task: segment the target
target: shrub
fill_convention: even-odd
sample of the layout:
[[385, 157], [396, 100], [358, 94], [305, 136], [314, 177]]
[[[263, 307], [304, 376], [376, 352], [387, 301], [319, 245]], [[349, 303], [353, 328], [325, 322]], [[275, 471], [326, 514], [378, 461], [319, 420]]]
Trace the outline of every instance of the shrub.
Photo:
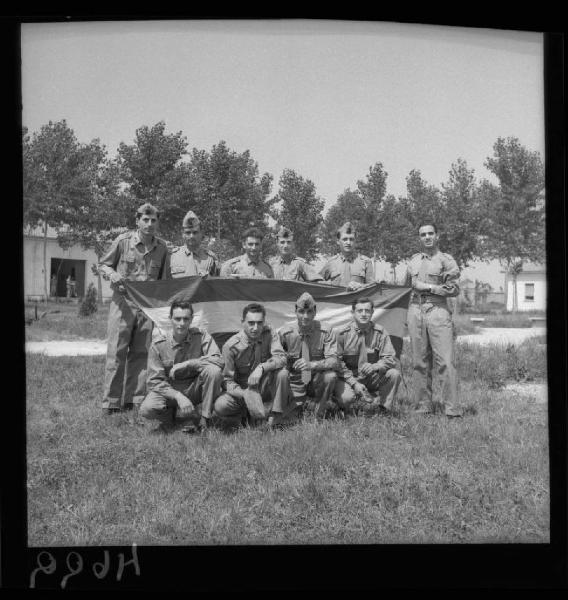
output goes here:
[[94, 286], [92, 282], [91, 282], [88, 287], [86, 294], [82, 302], [79, 307], [79, 315], [83, 317], [87, 317], [92, 315], [98, 310], [97, 299], [97, 291]]

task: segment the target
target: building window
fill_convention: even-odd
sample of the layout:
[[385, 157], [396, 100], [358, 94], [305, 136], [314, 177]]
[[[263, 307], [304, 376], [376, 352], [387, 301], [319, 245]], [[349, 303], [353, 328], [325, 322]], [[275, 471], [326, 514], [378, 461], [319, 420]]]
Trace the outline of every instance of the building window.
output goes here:
[[534, 283], [525, 283], [525, 301], [534, 301]]

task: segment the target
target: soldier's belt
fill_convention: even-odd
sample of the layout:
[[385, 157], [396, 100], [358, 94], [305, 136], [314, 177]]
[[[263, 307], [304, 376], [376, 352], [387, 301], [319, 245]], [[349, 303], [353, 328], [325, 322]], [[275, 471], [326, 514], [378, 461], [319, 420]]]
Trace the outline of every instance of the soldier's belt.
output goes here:
[[430, 303], [432, 304], [447, 305], [446, 298], [436, 295], [428, 293], [423, 294], [419, 294], [413, 293], [411, 299], [411, 303], [417, 304]]

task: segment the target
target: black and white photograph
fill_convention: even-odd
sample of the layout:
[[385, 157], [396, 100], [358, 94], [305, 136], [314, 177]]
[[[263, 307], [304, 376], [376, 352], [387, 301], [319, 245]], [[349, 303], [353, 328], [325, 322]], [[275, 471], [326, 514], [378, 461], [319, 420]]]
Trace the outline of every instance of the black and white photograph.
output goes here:
[[[292, 19], [256, 20], [128, 20], [21, 23], [22, 246], [25, 358], [27, 545], [37, 549], [95, 547], [327, 547], [551, 544], [551, 485], [547, 324], [548, 289], [546, 243], [545, 36], [542, 32], [393, 22]], [[46, 561], [33, 573], [38, 587], [49, 578]]]

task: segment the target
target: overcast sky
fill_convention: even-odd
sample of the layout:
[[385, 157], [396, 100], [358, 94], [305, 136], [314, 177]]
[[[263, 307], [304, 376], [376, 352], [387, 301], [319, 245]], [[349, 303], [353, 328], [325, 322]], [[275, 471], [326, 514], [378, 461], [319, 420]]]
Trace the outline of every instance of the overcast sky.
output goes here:
[[483, 164], [498, 136], [517, 136], [523, 145], [544, 155], [543, 38], [541, 33], [419, 25], [330, 21], [179, 21], [22, 24], [22, 80], [23, 124], [33, 132], [49, 121], [65, 119], [82, 143], [98, 136], [113, 156], [120, 142], [132, 143], [136, 128], [165, 120], [168, 132], [183, 131], [190, 146], [208, 150], [222, 139], [239, 152], [249, 148], [261, 171], [275, 175], [274, 194], [283, 169], [290, 168], [312, 180], [328, 208], [345, 188], [353, 188], [375, 162], [382, 162], [388, 174], [387, 193], [405, 194], [405, 179], [411, 169], [418, 168], [429, 183], [439, 185], [445, 181], [452, 162], [462, 156], [475, 171], [478, 178], [490, 177]]

